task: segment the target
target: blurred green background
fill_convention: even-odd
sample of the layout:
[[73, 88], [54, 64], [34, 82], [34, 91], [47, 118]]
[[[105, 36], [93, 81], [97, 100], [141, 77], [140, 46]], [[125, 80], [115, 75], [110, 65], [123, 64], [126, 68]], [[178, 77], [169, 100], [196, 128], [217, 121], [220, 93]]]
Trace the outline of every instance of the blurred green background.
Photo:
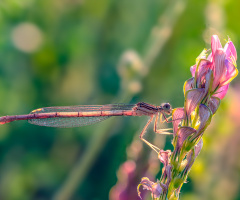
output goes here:
[[[239, 51], [240, 28], [239, 24], [240, 14], [240, 1], [228, 0], [214, 1], [182, 0], [43, 0], [0, 0], [0, 115], [26, 114], [38, 107], [88, 104], [135, 103], [142, 101], [157, 105], [169, 101], [173, 107], [182, 107], [184, 102], [182, 88], [185, 81], [191, 77], [189, 69], [203, 48], [210, 48], [211, 35], [217, 33], [223, 45], [229, 35]], [[125, 190], [125, 196], [120, 199], [136, 199], [136, 185], [143, 176], [148, 176], [152, 181], [160, 177], [158, 156], [152, 153], [146, 145], [139, 141], [138, 135], [146, 122], [146, 117], [116, 117], [95, 125], [77, 128], [60, 129], [34, 126], [24, 121], [15, 122], [0, 126], [0, 200], [56, 199], [91, 200], [119, 199], [118, 193]], [[240, 149], [239, 145], [240, 141], [240, 80], [238, 76], [231, 85], [229, 92], [223, 101], [204, 137], [204, 146], [191, 171], [187, 182], [183, 187], [180, 196], [182, 200], [201, 199], [235, 200], [240, 198]], [[165, 149], [171, 149], [171, 136], [157, 136], [154, 143]], [[148, 139], [153, 140], [153, 131], [149, 129]], [[135, 174], [128, 176], [130, 172]]]

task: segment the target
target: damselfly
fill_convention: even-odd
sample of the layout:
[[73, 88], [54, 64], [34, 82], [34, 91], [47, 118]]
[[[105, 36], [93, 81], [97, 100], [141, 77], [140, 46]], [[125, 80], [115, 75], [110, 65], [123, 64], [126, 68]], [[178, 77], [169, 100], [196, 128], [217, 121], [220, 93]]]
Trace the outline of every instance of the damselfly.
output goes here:
[[[149, 116], [150, 118], [140, 134], [140, 138], [153, 149], [159, 153], [159, 149], [143, 138], [144, 134], [148, 127], [155, 117], [154, 128], [154, 132], [162, 134], [169, 134], [167, 131], [172, 129], [158, 129], [158, 123], [164, 121], [169, 122], [166, 116], [171, 114], [172, 110], [170, 103], [165, 103], [159, 106], [155, 106], [144, 102], [141, 102], [136, 104], [119, 104], [97, 105], [69, 106], [57, 107], [49, 107], [41, 108], [34, 110], [29, 114], [24, 115], [20, 115], [6, 116], [0, 117], [0, 124], [3, 124], [19, 120], [28, 120], [29, 123], [41, 126], [56, 127], [64, 128], [84, 126], [96, 123], [106, 119], [112, 116]], [[161, 120], [163, 116], [164, 120]]]

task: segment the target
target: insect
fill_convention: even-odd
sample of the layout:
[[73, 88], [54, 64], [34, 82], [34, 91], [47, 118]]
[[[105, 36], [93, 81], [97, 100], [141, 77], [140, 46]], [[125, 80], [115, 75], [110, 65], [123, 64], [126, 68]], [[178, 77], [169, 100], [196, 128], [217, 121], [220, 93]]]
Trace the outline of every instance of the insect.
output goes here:
[[[73, 106], [51, 107], [46, 107], [33, 110], [30, 114], [23, 115], [19, 115], [7, 116], [0, 117], [0, 124], [8, 123], [13, 121], [24, 120], [28, 120], [29, 123], [41, 126], [66, 128], [83, 126], [90, 125], [99, 122], [108, 118], [112, 116], [149, 116], [150, 118], [147, 123], [144, 127], [140, 135], [140, 139], [150, 146], [154, 150], [158, 152], [160, 149], [149, 142], [143, 138], [144, 135], [149, 125], [155, 117], [154, 128], [154, 132], [161, 134], [171, 134], [167, 131], [172, 129], [158, 129], [159, 117], [161, 122], [170, 122], [166, 116], [171, 114], [172, 110], [170, 103], [164, 103], [159, 106], [155, 106], [144, 102], [140, 102], [136, 104], [118, 104], [96, 105], [87, 105]], [[164, 120], [161, 120], [163, 116]]]

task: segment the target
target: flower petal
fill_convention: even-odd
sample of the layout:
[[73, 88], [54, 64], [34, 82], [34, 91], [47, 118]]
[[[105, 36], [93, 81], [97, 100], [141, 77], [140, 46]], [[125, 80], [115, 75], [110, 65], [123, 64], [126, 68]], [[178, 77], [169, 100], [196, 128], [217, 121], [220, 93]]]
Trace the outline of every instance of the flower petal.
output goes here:
[[201, 63], [199, 64], [198, 71], [198, 76], [197, 74], [198, 78], [204, 77], [206, 73], [207, 73], [209, 69], [213, 69], [213, 63], [208, 60], [201, 60]]
[[230, 75], [237, 73], [235, 72], [237, 69], [234, 63], [230, 60], [226, 59], [225, 62], [225, 63], [227, 70], [227, 76], [232, 76]]
[[214, 74], [214, 79], [213, 84], [212, 88], [213, 86], [213, 92], [217, 86], [222, 82], [225, 80], [223, 80], [226, 74], [226, 70], [227, 70], [225, 63], [226, 55], [223, 49], [217, 49], [215, 53], [214, 60], [214, 70], [213, 68]]
[[205, 105], [204, 104], [200, 104], [199, 109], [199, 117], [200, 125], [197, 131], [198, 133], [198, 134], [203, 132], [207, 127], [210, 123], [212, 117], [212, 113], [210, 109]]
[[196, 64], [190, 67], [190, 71], [192, 75], [192, 77], [195, 77], [196, 68]]
[[195, 158], [198, 156], [203, 146], [203, 142], [202, 137], [197, 144], [196, 144], [194, 148], [195, 152]]
[[173, 133], [176, 134], [178, 129], [178, 127], [180, 123], [185, 117], [185, 115], [184, 108], [175, 108], [172, 112], [173, 129]]
[[155, 182], [150, 181], [147, 177], [143, 177], [141, 180], [140, 184], [142, 184], [143, 188], [144, 189], [151, 190], [152, 186], [154, 183]]
[[226, 53], [226, 57], [229, 58], [234, 58], [234, 60], [237, 60], [237, 54], [236, 49], [233, 43], [231, 42], [233, 41], [228, 41], [225, 46], [224, 49], [224, 50]]
[[229, 84], [225, 85], [219, 88], [213, 95], [213, 97], [217, 97], [221, 99], [223, 99], [225, 96], [228, 90], [229, 86]]
[[205, 90], [202, 88], [198, 88], [196, 89], [188, 90], [186, 93], [185, 102], [185, 106], [184, 106], [186, 110], [184, 111], [186, 111], [186, 115], [188, 116], [190, 115], [192, 111], [194, 111], [197, 105], [200, 104], [200, 103], [203, 98]]
[[219, 39], [217, 35], [213, 35], [211, 38], [211, 46], [212, 54], [213, 58], [214, 58], [216, 50], [220, 48], [222, 48], [222, 46]]
[[178, 148], [181, 148], [184, 142], [188, 137], [194, 133], [196, 133], [196, 130], [194, 128], [188, 127], [181, 127], [178, 129], [177, 136], [178, 134], [178, 139], [177, 144]]
[[152, 193], [154, 198], [159, 198], [162, 193], [163, 190], [159, 183], [154, 183], [152, 187]]
[[155, 183], [151, 181], [146, 177], [143, 177], [139, 185], [138, 186], [137, 191], [138, 189], [138, 195], [141, 199], [141, 194], [139, 190], [139, 189], [142, 184], [144, 190], [145, 189], [146, 189], [151, 191], [154, 198], [159, 198], [162, 193], [162, 188], [159, 183]]
[[139, 189], [140, 189], [140, 186], [143, 186], [143, 189], [146, 189], [152, 191], [152, 185], [155, 183], [151, 181], [146, 177], [143, 177], [141, 180], [141, 181], [137, 188], [138, 194], [138, 195], [142, 200], [141, 195], [141, 193]]
[[171, 151], [170, 150], [164, 151], [165, 150], [160, 150], [159, 154], [158, 155], [159, 160], [164, 164], [164, 168], [165, 167], [167, 166], [169, 162], [169, 158], [171, 154]]
[[204, 88], [205, 90], [204, 95], [205, 95], [210, 92], [209, 89], [210, 88], [212, 88], [213, 78], [213, 72], [210, 68], [204, 78], [204, 79], [203, 83], [205, 80]]
[[221, 100], [220, 98], [212, 96], [210, 99], [209, 104], [208, 102], [208, 107], [209, 107], [213, 114], [215, 114], [215, 113], [217, 110], [220, 104]]
[[186, 92], [187, 91], [191, 89], [196, 88], [194, 87], [195, 83], [195, 78], [193, 77], [189, 79], [184, 83], [183, 91], [184, 89], [184, 96]]
[[236, 67], [236, 63], [234, 64], [233, 62], [226, 59], [225, 62], [225, 63], [227, 70], [227, 74], [226, 72], [225, 76], [220, 85], [221, 86], [225, 85], [229, 83], [236, 77], [238, 73], [238, 69]]

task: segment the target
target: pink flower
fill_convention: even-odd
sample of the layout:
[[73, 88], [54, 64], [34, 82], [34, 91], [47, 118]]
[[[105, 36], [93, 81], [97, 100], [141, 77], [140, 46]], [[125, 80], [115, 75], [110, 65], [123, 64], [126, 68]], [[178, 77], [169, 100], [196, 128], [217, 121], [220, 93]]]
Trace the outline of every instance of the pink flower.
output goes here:
[[171, 168], [172, 168], [169, 162], [170, 162], [170, 157], [172, 153], [170, 150], [165, 150], [167, 151], [161, 150], [160, 151], [158, 155], [159, 160], [164, 164], [164, 166], [162, 170], [162, 180], [166, 180], [165, 184], [166, 188], [169, 184], [171, 180]]
[[170, 150], [164, 151], [165, 150], [160, 150], [159, 154], [158, 155], [159, 160], [164, 164], [164, 168], [165, 167], [169, 164], [169, 158], [171, 154], [171, 151]]
[[142, 184], [144, 190], [145, 189], [146, 189], [151, 191], [152, 193], [153, 198], [159, 198], [162, 193], [163, 190], [161, 186], [160, 187], [160, 183], [155, 183], [149, 180], [149, 179], [145, 177], [143, 178], [142, 179], [138, 187], [138, 194], [141, 199], [140, 191], [139, 193], [139, 188]]
[[212, 57], [213, 61], [213, 69], [214, 79], [212, 87], [212, 91], [214, 91], [214, 92], [213, 96], [218, 97], [221, 99], [226, 95], [228, 88], [229, 83], [233, 80], [232, 79], [236, 77], [238, 73], [236, 66], [237, 55], [236, 50], [233, 44], [229, 39], [224, 48], [225, 49], [223, 49], [219, 40], [218, 36], [214, 35], [213, 34], [211, 42], [212, 54], [210, 58]]
[[172, 143], [174, 147], [173, 152], [161, 150], [158, 155], [159, 159], [164, 165], [160, 182], [154, 183], [145, 178], [140, 183], [144, 188], [150, 190], [154, 198], [164, 197], [178, 199], [180, 190], [182, 185], [186, 180], [189, 172], [196, 158], [202, 149], [203, 143], [202, 137], [204, 132], [209, 125], [220, 104], [221, 99], [223, 99], [227, 92], [231, 81], [238, 73], [236, 66], [237, 53], [233, 44], [229, 39], [224, 48], [222, 46], [217, 35], [213, 35], [211, 41], [211, 51], [208, 57], [207, 54], [207, 50], [203, 50], [196, 60], [196, 64], [191, 67], [190, 69], [192, 77], [185, 82], [184, 87], [184, 95], [185, 99], [183, 108], [174, 108], [172, 112], [173, 134], [173, 139]]
[[236, 65], [237, 55], [236, 50], [233, 43], [229, 40], [223, 49], [222, 46], [217, 35], [213, 35], [211, 41], [211, 49], [212, 51], [206, 59], [206, 50], [203, 51], [197, 59], [197, 63], [189, 69], [190, 70], [194, 79], [190, 79], [186, 85], [185, 83], [185, 92], [189, 89], [198, 88], [204, 88], [207, 86], [205, 81], [210, 69], [213, 73], [212, 84], [210, 80], [211, 86], [211, 95], [218, 98], [223, 99], [227, 92], [229, 83], [237, 76], [238, 72]]

